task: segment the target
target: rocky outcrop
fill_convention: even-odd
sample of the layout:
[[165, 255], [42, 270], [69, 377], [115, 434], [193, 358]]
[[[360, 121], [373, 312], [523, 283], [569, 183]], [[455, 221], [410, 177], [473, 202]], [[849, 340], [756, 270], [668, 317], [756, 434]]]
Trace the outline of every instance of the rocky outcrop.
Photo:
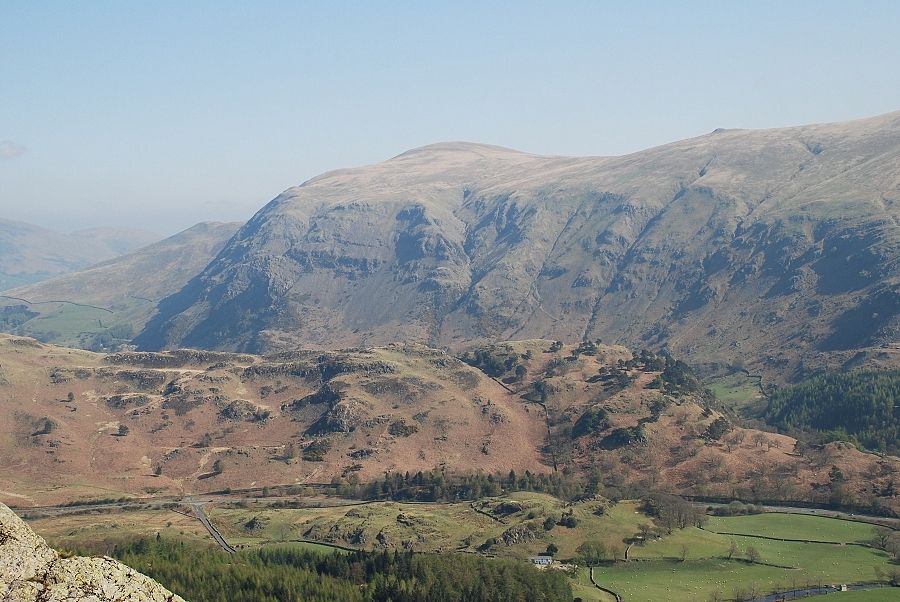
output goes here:
[[0, 503], [0, 600], [14, 602], [184, 602], [182, 598], [169, 591], [153, 580], [108, 557], [96, 558], [75, 557], [63, 559], [6, 506]]

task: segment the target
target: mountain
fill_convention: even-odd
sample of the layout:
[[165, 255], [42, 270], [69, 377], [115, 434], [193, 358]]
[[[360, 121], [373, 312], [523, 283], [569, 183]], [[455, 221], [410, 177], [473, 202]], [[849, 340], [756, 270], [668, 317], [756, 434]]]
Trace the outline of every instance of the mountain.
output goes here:
[[795, 379], [814, 369], [879, 359], [896, 364], [900, 326], [900, 112], [858, 121], [767, 130], [725, 130], [620, 157], [544, 157], [478, 144], [446, 143], [415, 149], [378, 165], [329, 172], [284, 192], [259, 211], [197, 277], [164, 301], [135, 342], [146, 350], [183, 346], [254, 352], [289, 349], [299, 345], [325, 347], [378, 344], [402, 339], [458, 349], [481, 341], [551, 337], [571, 342], [599, 338], [637, 348], [665, 349], [696, 364], [744, 366], [777, 381]]
[[96, 265], [85, 270], [57, 277], [48, 281], [7, 291], [0, 298], [0, 330], [36, 337], [43, 340], [90, 348], [107, 348], [131, 338], [153, 314], [158, 301], [181, 288], [210, 262], [239, 228], [239, 223], [200, 223], [180, 233], [131, 253]]
[[541, 340], [493, 344], [458, 358], [418, 344], [401, 344], [328, 352], [296, 351], [265, 356], [194, 350], [100, 354], [42, 344], [32, 339], [0, 335], [0, 499], [23, 507], [113, 496], [186, 495], [252, 487], [374, 482], [388, 473], [488, 474], [597, 475], [609, 495], [639, 497], [650, 489], [697, 495], [844, 503], [852, 498], [860, 507], [874, 505], [900, 511], [891, 483], [900, 473], [900, 459], [866, 453], [841, 442], [815, 447], [799, 445], [792, 437], [737, 426], [705, 392], [684, 364], [645, 352], [636, 357], [624, 347], [590, 343], [572, 346]]
[[66, 234], [24, 223], [0, 219], [0, 291], [48, 279], [61, 274], [69, 273], [134, 250], [158, 240], [158, 236], [149, 232], [133, 229], [94, 228]]
[[184, 602], [181, 597], [172, 593], [153, 580], [110, 558], [62, 557], [52, 549], [6, 506], [0, 503], [0, 598], [8, 602], [39, 602], [53, 600], [89, 600], [99, 602], [127, 600], [131, 602]]

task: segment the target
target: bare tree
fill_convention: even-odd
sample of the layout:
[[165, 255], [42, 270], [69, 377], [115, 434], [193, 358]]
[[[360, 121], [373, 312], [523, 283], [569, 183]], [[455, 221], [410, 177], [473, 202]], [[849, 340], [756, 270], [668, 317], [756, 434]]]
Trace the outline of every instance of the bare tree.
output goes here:
[[885, 527], [877, 527], [875, 530], [875, 535], [871, 541], [871, 545], [876, 548], [883, 550], [886, 550], [888, 544], [894, 532], [892, 529]]
[[761, 558], [759, 551], [754, 547], [752, 546], [747, 549], [747, 559], [752, 563], [758, 563]]

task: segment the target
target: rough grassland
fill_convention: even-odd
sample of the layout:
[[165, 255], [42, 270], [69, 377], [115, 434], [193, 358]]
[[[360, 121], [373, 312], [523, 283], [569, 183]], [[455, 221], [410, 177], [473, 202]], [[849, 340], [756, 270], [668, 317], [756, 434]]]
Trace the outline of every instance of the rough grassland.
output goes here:
[[[429, 504], [378, 502], [361, 505], [295, 509], [242, 508], [238, 509], [208, 508], [209, 517], [232, 544], [250, 546], [301, 540], [313, 540], [360, 549], [406, 547], [419, 551], [475, 551], [489, 538], [503, 539], [504, 533], [519, 533], [519, 537], [507, 544], [501, 541], [490, 548], [491, 554], [521, 558], [544, 551], [549, 543], [557, 544], [560, 558], [572, 557], [581, 543], [588, 539], [598, 539], [624, 550], [622, 540], [637, 532], [639, 522], [649, 523], [650, 519], [637, 512], [637, 504], [630, 502], [618, 503], [601, 516], [595, 514], [600, 502], [582, 502], [568, 505], [548, 495], [532, 493], [517, 493], [505, 498], [488, 498], [476, 503], [477, 513], [469, 503]], [[547, 517], [559, 518], [564, 511], [571, 511], [578, 521], [578, 528], [571, 529], [557, 525], [548, 531], [541, 525]], [[497, 510], [500, 504], [512, 501], [522, 509], [505, 515]], [[259, 523], [256, 529], [250, 530], [247, 525], [255, 517]]]
[[207, 544], [212, 543], [208, 533], [196, 518], [167, 510], [136, 510], [119, 512], [79, 514], [28, 520], [29, 526], [48, 541], [51, 546], [61, 549], [101, 549], [108, 543], [133, 540], [142, 537], [154, 537], [158, 533], [163, 537]]

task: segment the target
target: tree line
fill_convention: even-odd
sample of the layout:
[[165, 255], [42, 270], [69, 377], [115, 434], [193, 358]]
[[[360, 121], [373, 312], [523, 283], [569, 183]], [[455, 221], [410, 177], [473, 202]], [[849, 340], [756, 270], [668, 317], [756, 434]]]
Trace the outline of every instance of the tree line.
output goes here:
[[360, 483], [355, 480], [335, 479], [331, 484], [336, 494], [357, 499], [432, 502], [475, 500], [520, 491], [546, 493], [567, 501], [590, 497], [604, 492], [600, 476], [596, 471], [585, 477], [567, 468], [554, 473], [509, 472], [505, 473], [448, 473], [438, 470], [400, 473], [400, 472], [387, 473], [380, 479], [366, 483]]
[[780, 389], [771, 396], [766, 414], [766, 420], [781, 429], [825, 440], [847, 440], [865, 448], [893, 454], [900, 454], [900, 370], [882, 371], [856, 371], [828, 373], [810, 378], [796, 385]]

